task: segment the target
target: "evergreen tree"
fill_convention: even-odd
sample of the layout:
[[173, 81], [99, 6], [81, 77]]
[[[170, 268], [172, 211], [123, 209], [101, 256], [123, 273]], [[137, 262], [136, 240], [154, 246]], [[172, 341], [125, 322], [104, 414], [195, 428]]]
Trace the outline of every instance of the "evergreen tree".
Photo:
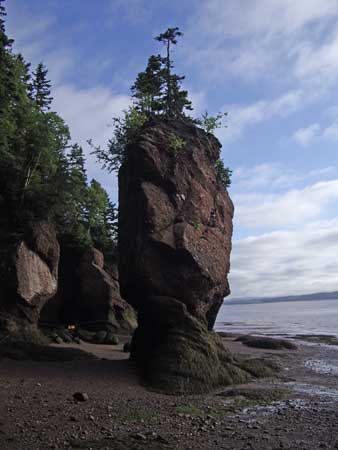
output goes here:
[[[5, 29], [5, 10], [0, 0], [0, 239], [7, 241], [14, 237], [18, 239], [26, 230], [28, 223], [43, 220], [47, 220], [55, 224], [60, 237], [77, 248], [84, 248], [94, 244], [106, 251], [111, 251], [116, 237], [116, 209], [102, 187], [94, 180], [88, 188], [85, 167], [85, 160], [82, 148], [77, 144], [69, 146], [70, 135], [68, 127], [57, 113], [48, 111], [51, 103], [50, 90], [50, 83], [47, 79], [47, 69], [41, 64], [37, 67], [32, 86], [29, 66], [21, 55], [15, 55], [12, 51], [12, 40], [7, 37]], [[5, 248], [5, 242], [1, 247]]]
[[53, 99], [50, 95], [51, 93], [51, 82], [47, 78], [48, 71], [41, 61], [38, 65], [35, 72], [33, 73], [34, 77], [33, 82], [33, 97], [40, 111], [44, 112], [50, 109], [50, 105]]
[[105, 213], [104, 221], [106, 229], [107, 229], [107, 233], [111, 242], [116, 244], [118, 239], [118, 210], [115, 203], [114, 203], [109, 200], [108, 203]]
[[82, 148], [77, 144], [73, 144], [69, 152], [64, 158], [62, 162], [62, 167], [60, 164], [57, 180], [59, 187], [58, 191], [63, 197], [58, 204], [55, 214], [55, 219], [57, 223], [60, 233], [68, 235], [74, 233], [79, 236], [79, 232], [75, 230], [79, 225], [84, 223], [84, 219], [87, 190], [87, 180], [84, 166], [85, 160]]
[[31, 82], [31, 78], [30, 69], [31, 65], [30, 63], [26, 63], [22, 55], [18, 54], [16, 57], [17, 62], [17, 66], [20, 67], [20, 79], [22, 83], [26, 86], [27, 94], [32, 100], [33, 90], [33, 86]]
[[86, 219], [89, 233], [92, 239], [94, 246], [96, 247], [105, 253], [112, 249], [114, 240], [116, 235], [116, 211], [115, 206], [110, 202], [108, 194], [97, 180], [93, 179], [88, 189], [87, 202], [87, 217]]
[[140, 112], [148, 114], [155, 114], [160, 113], [163, 108], [161, 100], [163, 84], [164, 84], [164, 77], [165, 73], [163, 69], [163, 58], [159, 55], [153, 55], [149, 57], [147, 66], [145, 71], [138, 74], [136, 80], [131, 89], [135, 105]]
[[138, 74], [135, 82], [131, 88], [132, 96], [134, 100], [133, 104], [129, 109], [124, 111], [123, 117], [119, 117], [113, 118], [113, 126], [114, 130], [112, 138], [109, 140], [107, 148], [95, 147], [90, 140], [88, 142], [93, 148], [92, 154], [95, 154], [102, 167], [110, 172], [119, 170], [126, 157], [126, 148], [135, 141], [142, 127], [152, 115], [168, 117], [178, 119], [188, 119], [184, 111], [192, 109], [191, 103], [188, 99], [188, 92], [181, 89], [181, 84], [185, 77], [172, 73], [173, 64], [171, 58], [171, 46], [177, 44], [177, 40], [182, 34], [177, 27], [169, 29], [155, 38], [166, 45], [166, 58], [159, 55], [153, 55], [149, 58], [145, 71]]
[[170, 115], [176, 118], [180, 118], [185, 117], [184, 111], [189, 110], [190, 112], [193, 108], [192, 107], [191, 101], [188, 100], [188, 90], [181, 90], [180, 86], [182, 82], [185, 78], [185, 76], [171, 75], [171, 82], [172, 98], [170, 106]]
[[3, 1], [0, 0], [0, 152], [4, 152], [7, 145], [7, 140], [11, 130], [11, 123], [10, 116], [11, 118], [10, 103], [14, 96], [15, 87], [14, 82], [14, 61], [11, 52], [13, 41], [7, 37], [5, 27], [5, 20], [6, 14], [4, 6], [2, 5]]
[[1, 224], [15, 230], [23, 229], [29, 221], [49, 217], [58, 200], [55, 191], [54, 179], [59, 169], [63, 153], [69, 139], [69, 131], [61, 118], [55, 113], [42, 114], [37, 106], [30, 97], [31, 89], [29, 71], [29, 66], [20, 55], [13, 55], [12, 50], [12, 40], [7, 37], [4, 24], [5, 10], [1, 3], [0, 16], [0, 151], [0, 220]]
[[166, 48], [166, 56], [163, 60], [164, 65], [165, 91], [162, 100], [165, 106], [165, 113], [167, 116], [177, 118], [184, 117], [184, 110], [192, 110], [191, 102], [188, 99], [188, 92], [180, 89], [181, 84], [185, 77], [172, 74], [173, 64], [171, 57], [171, 46], [177, 44], [177, 38], [183, 36], [183, 33], [179, 31], [178, 26], [173, 28], [169, 28], [163, 33], [162, 33], [154, 39], [163, 43]]

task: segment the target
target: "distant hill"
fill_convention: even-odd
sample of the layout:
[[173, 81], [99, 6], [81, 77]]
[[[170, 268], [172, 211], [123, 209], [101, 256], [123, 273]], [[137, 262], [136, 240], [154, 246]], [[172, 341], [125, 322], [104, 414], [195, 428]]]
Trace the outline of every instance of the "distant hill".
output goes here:
[[298, 295], [278, 297], [266, 297], [258, 298], [260, 297], [250, 298], [241, 298], [225, 300], [224, 304], [228, 305], [249, 304], [272, 303], [283, 302], [310, 301], [333, 300], [338, 300], [338, 290], [333, 292], [325, 292], [310, 294]]

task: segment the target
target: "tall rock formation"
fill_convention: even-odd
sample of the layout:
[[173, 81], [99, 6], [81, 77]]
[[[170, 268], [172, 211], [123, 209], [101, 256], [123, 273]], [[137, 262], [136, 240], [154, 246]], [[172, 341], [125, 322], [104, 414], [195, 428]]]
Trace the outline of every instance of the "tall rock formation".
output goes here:
[[76, 324], [81, 328], [98, 331], [106, 329], [119, 334], [131, 334], [137, 326], [135, 311], [126, 301], [121, 298], [118, 277], [117, 261], [113, 260], [106, 264], [102, 252], [93, 247], [81, 251], [61, 244], [61, 255], [59, 267], [59, 279], [57, 295], [47, 302], [41, 312], [40, 322], [43, 327], [56, 327], [61, 325]]
[[46, 302], [55, 295], [57, 288], [59, 253], [59, 246], [54, 228], [50, 225], [45, 223], [41, 223], [33, 226], [23, 240], [8, 248], [6, 261], [3, 265], [6, 269], [6, 274], [2, 273], [2, 280], [0, 288], [0, 330], [8, 334], [19, 337], [26, 333], [28, 335], [37, 331], [37, 324], [41, 309]]
[[79, 309], [80, 316], [84, 324], [92, 324], [98, 326], [103, 323], [109, 324], [113, 331], [117, 333], [131, 333], [136, 327], [136, 316], [134, 311], [131, 307], [120, 295], [117, 266], [113, 263], [110, 267], [105, 266], [103, 254], [98, 250], [94, 248], [89, 248], [82, 257], [80, 263], [79, 272], [81, 299], [81, 305]]
[[219, 309], [225, 296], [230, 293], [227, 278], [231, 245], [233, 205], [225, 189], [217, 179], [215, 165], [220, 153], [220, 144], [215, 137], [192, 125], [177, 121], [154, 121], [145, 126], [137, 142], [128, 148], [126, 160], [119, 172], [119, 264], [121, 295], [138, 310], [139, 326], [134, 335], [132, 346], [132, 357], [143, 370], [146, 380], [156, 388], [179, 392], [194, 392], [205, 391], [219, 385], [247, 379], [247, 374], [240, 369], [212, 330]]

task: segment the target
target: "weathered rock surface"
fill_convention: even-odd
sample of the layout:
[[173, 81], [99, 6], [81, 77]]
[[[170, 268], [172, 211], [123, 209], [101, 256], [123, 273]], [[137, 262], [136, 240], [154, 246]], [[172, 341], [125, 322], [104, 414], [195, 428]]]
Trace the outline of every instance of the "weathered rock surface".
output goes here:
[[90, 248], [84, 254], [81, 259], [79, 269], [79, 273], [81, 297], [81, 306], [80, 310], [81, 320], [90, 324], [106, 322], [112, 326], [115, 332], [132, 332], [136, 326], [136, 317], [134, 311], [126, 301], [121, 298], [116, 265], [112, 264], [108, 269], [109, 273], [106, 269], [103, 254], [98, 250], [94, 248]]
[[136, 315], [132, 307], [120, 297], [117, 263], [113, 262], [106, 266], [103, 254], [95, 248], [90, 248], [83, 253], [62, 246], [59, 275], [59, 285], [57, 295], [49, 301], [43, 309], [41, 315], [41, 324], [45, 326], [56, 327], [61, 323], [65, 324], [76, 323], [80, 328], [94, 331], [109, 330], [114, 333], [131, 333], [136, 327]]
[[[138, 141], [128, 149], [127, 159], [119, 172], [119, 271], [122, 296], [139, 311], [139, 326], [134, 335], [132, 346], [132, 356], [145, 371], [145, 377], [155, 386], [169, 390], [191, 392], [207, 390], [215, 386], [245, 379], [246, 375], [226, 352], [218, 337], [211, 331], [224, 297], [230, 293], [227, 279], [231, 246], [233, 206], [227, 192], [219, 182], [214, 168], [220, 152], [220, 144], [213, 136], [193, 126], [179, 122], [159, 122], [153, 121], [145, 126]], [[174, 143], [178, 138], [181, 143], [180, 148]]]
[[24, 239], [13, 248], [10, 259], [7, 264], [8, 268], [8, 276], [6, 281], [0, 288], [0, 313], [2, 325], [8, 331], [12, 330], [14, 334], [17, 327], [22, 328], [29, 327], [34, 328], [37, 324], [41, 309], [46, 302], [55, 295], [57, 288], [58, 267], [59, 259], [59, 246], [54, 228], [50, 224], [43, 223], [34, 226]]

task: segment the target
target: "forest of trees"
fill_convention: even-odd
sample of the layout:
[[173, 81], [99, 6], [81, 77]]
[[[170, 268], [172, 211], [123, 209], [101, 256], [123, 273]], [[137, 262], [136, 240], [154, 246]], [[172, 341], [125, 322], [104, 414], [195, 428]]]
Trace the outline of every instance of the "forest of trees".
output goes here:
[[[5, 26], [5, 8], [0, 0], [0, 225], [1, 235], [17, 239], [21, 237], [29, 224], [39, 221], [49, 221], [55, 225], [60, 239], [77, 248], [86, 248], [92, 244], [107, 254], [111, 251], [117, 239], [117, 210], [98, 181], [94, 180], [88, 182], [85, 167], [85, 156], [81, 146], [72, 143], [69, 128], [58, 114], [52, 110], [51, 84], [46, 67], [41, 62], [33, 71], [22, 55], [13, 52], [13, 40], [7, 36]], [[118, 170], [125, 156], [125, 149], [145, 122], [153, 116], [189, 121], [209, 132], [220, 126], [223, 113], [213, 117], [206, 113], [200, 120], [192, 119], [187, 113], [192, 110], [187, 91], [180, 88], [184, 77], [173, 73], [172, 47], [182, 35], [178, 28], [170, 28], [154, 39], [165, 46], [165, 56], [157, 55], [150, 56], [145, 70], [137, 75], [135, 82], [131, 88], [133, 103], [122, 117], [113, 119], [114, 132], [107, 149], [94, 148], [97, 157], [109, 171]], [[220, 182], [229, 187], [231, 172], [220, 159], [215, 167]]]
[[70, 131], [61, 117], [52, 110], [51, 83], [48, 79], [48, 70], [41, 62], [33, 72], [21, 54], [15, 54], [13, 50], [13, 40], [7, 36], [5, 28], [5, 9], [0, 0], [0, 229], [4, 231], [2, 235], [18, 238], [23, 234], [28, 224], [43, 220], [54, 224], [60, 237], [67, 240], [70, 244], [80, 248], [94, 245], [100, 249], [109, 252], [117, 236], [117, 217], [116, 208], [98, 181], [94, 180], [88, 183], [85, 168], [85, 158], [82, 148], [76, 144], [71, 144]]

